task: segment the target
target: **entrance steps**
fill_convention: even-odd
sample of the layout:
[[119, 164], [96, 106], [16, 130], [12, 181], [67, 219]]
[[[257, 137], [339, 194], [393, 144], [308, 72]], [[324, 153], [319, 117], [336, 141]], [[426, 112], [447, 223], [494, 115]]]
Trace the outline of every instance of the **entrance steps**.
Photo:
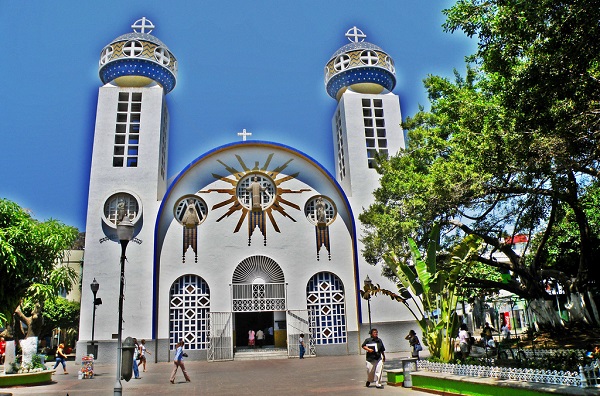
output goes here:
[[286, 348], [272, 348], [274, 347], [258, 348], [254, 349], [250, 348], [240, 348], [238, 347], [234, 354], [234, 361], [253, 360], [281, 359], [288, 359], [288, 352]]

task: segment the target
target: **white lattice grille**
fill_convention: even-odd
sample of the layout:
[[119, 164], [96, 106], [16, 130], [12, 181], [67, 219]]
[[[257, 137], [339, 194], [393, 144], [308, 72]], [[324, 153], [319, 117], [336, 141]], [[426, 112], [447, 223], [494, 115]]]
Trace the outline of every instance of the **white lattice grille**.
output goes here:
[[170, 292], [170, 346], [174, 351], [176, 343], [182, 340], [185, 342], [185, 348], [190, 350], [199, 349], [207, 349], [209, 344], [209, 338], [210, 324], [209, 320], [210, 306], [210, 292], [207, 283], [200, 277], [193, 275], [184, 275], [175, 281], [172, 286]]
[[320, 345], [327, 344], [338, 344], [347, 342], [344, 287], [341, 281], [336, 275], [329, 272], [321, 272], [314, 275], [309, 281], [307, 287], [307, 307], [314, 322], [314, 326], [312, 332], [315, 343]]

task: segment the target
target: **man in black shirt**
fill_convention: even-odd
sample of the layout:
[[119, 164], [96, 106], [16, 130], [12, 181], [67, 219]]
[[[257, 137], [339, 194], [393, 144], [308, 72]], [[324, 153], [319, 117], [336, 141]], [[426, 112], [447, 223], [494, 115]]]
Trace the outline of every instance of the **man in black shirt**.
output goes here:
[[374, 328], [370, 330], [370, 337], [363, 342], [362, 347], [366, 352], [366, 364], [368, 377], [366, 383], [366, 387], [370, 386], [371, 382], [375, 382], [376, 388], [382, 388], [380, 382], [383, 368], [383, 364], [385, 361], [385, 348], [382, 341], [378, 336], [378, 330]]

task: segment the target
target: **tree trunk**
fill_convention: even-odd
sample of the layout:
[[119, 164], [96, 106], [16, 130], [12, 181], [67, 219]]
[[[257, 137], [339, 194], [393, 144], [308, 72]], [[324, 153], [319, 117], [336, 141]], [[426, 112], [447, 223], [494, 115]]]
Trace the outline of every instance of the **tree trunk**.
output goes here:
[[[15, 315], [19, 321], [19, 326], [24, 334], [26, 338], [34, 336], [39, 337], [43, 326], [43, 320], [42, 307], [40, 303], [35, 303], [31, 316], [28, 317], [23, 314], [20, 304], [15, 311]], [[27, 326], [26, 333], [25, 330], [23, 324]]]

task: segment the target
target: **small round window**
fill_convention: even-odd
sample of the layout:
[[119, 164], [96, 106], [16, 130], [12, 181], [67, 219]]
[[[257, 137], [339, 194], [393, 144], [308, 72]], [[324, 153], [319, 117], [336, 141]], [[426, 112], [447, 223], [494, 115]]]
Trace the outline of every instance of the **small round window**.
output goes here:
[[136, 40], [132, 40], [125, 43], [122, 50], [125, 56], [130, 57], [137, 57], [142, 54], [143, 48], [143, 44], [140, 42]]
[[360, 59], [363, 64], [368, 65], [375, 65], [378, 63], [378, 59], [379, 60], [376, 52], [371, 50], [365, 50], [361, 52]]
[[342, 54], [337, 57], [334, 62], [334, 67], [336, 71], [341, 71], [345, 70], [349, 67], [350, 63], [350, 58], [347, 54]]
[[113, 47], [109, 45], [110, 46], [105, 47], [101, 53], [100, 64], [103, 65], [107, 63], [111, 58], [114, 52], [114, 51]]
[[138, 198], [129, 193], [123, 192], [112, 194], [105, 202], [103, 212], [103, 219], [106, 224], [112, 227], [116, 227], [117, 223], [123, 219], [126, 216], [135, 224], [139, 219], [141, 215], [141, 204]]
[[196, 196], [186, 196], [179, 199], [174, 208], [174, 216], [179, 223], [186, 227], [192, 228], [198, 225], [204, 221], [208, 213], [208, 206], [204, 200]]
[[305, 205], [304, 212], [308, 221], [314, 225], [319, 226], [323, 226], [330, 225], [335, 220], [337, 213], [335, 205], [328, 197], [321, 195], [311, 197]]
[[385, 61], [387, 65], [392, 73], [395, 73], [395, 68], [394, 63], [391, 57], [387, 56], [386, 55]]
[[154, 56], [157, 61], [161, 64], [165, 66], [169, 65], [170, 61], [170, 56], [168, 51], [163, 47], [157, 47], [154, 52]]
[[276, 197], [276, 188], [274, 182], [267, 176], [261, 173], [251, 173], [242, 178], [237, 184], [236, 191], [238, 201], [247, 209], [254, 211], [258, 211], [266, 209], [273, 204]]

